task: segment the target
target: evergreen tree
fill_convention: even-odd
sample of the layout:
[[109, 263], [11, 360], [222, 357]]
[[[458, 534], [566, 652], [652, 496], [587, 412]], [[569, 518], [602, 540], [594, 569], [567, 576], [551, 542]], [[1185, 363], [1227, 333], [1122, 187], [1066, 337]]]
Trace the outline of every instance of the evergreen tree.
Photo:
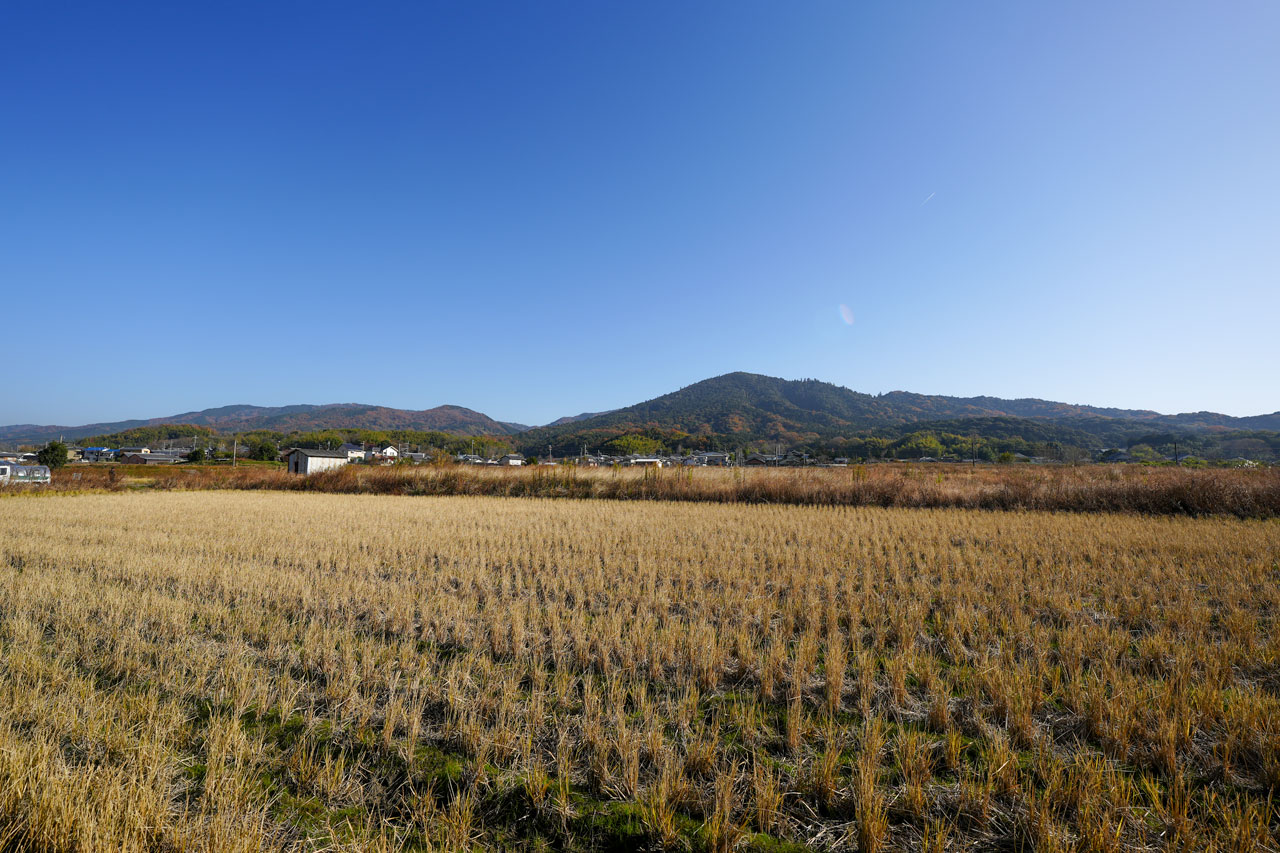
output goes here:
[[37, 453], [37, 462], [52, 469], [61, 468], [68, 462], [68, 450], [66, 445], [59, 441], [51, 441]]

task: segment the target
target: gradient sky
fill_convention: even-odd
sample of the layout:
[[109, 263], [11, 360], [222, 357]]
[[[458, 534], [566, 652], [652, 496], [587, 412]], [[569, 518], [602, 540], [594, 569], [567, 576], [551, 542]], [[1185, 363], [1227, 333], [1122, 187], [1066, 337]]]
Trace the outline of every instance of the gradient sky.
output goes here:
[[1243, 416], [1280, 408], [1280, 4], [1268, 0], [1216, 3], [483, 2], [429, 3], [9, 3], [0, 8], [0, 290], [9, 316], [0, 352], [11, 390], [0, 403], [0, 423], [78, 423], [156, 416], [233, 403], [362, 402], [417, 409], [450, 402], [523, 423], [627, 405], [734, 369], [835, 382], [857, 390], [1021, 396], [1172, 412], [1209, 409]]

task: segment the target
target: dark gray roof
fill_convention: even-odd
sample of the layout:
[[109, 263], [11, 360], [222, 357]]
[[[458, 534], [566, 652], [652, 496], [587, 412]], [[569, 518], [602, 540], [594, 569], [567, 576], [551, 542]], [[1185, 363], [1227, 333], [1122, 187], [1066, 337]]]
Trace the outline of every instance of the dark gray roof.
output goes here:
[[340, 458], [345, 459], [349, 458], [347, 452], [338, 450], [306, 449], [304, 448], [293, 448], [288, 454], [299, 453], [309, 457]]

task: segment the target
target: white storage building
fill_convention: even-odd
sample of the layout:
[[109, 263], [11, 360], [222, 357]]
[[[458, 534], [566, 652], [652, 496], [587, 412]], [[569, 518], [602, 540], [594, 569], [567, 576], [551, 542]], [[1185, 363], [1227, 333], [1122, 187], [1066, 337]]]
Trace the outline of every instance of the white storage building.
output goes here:
[[338, 450], [323, 450], [295, 448], [287, 454], [288, 472], [307, 475], [321, 471], [334, 469], [348, 464], [349, 458], [346, 451]]

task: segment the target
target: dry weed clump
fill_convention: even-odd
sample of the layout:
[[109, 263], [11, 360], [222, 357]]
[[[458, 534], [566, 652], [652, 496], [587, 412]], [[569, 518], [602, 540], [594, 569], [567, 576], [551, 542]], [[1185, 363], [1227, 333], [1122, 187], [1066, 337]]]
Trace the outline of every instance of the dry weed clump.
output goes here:
[[0, 850], [786, 849], [790, 845], [856, 850], [1276, 850], [1280, 824], [1275, 795], [1280, 776], [1280, 523], [1270, 520], [869, 508], [280, 493], [150, 491], [0, 503]]
[[205, 490], [210, 489], [280, 490], [359, 494], [589, 498], [804, 505], [1108, 512], [1199, 516], [1221, 514], [1249, 518], [1280, 517], [1280, 468], [1238, 469], [1151, 468], [1140, 466], [1010, 466], [902, 463], [840, 468], [638, 469], [600, 469], [565, 466], [500, 469], [460, 466], [350, 466], [303, 478], [278, 468], [209, 466], [77, 466], [55, 472], [53, 491]]

